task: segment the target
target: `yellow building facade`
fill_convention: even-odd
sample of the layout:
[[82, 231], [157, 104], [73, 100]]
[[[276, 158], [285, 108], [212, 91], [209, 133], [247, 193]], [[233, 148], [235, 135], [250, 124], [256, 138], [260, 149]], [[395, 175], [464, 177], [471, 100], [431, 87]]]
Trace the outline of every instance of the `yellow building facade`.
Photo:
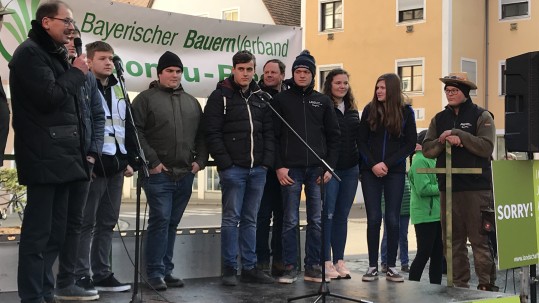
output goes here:
[[533, 5], [531, 0], [336, 0], [302, 0], [302, 25], [304, 29], [304, 45], [317, 60], [317, 88], [321, 87], [325, 73], [335, 67], [342, 67], [351, 74], [350, 82], [360, 110], [373, 98], [376, 78], [385, 73], [398, 73], [402, 80], [405, 93], [412, 101], [416, 114], [418, 129], [427, 128], [431, 118], [446, 105], [442, 83], [437, 79], [452, 72], [466, 71], [470, 79], [477, 83], [478, 89], [470, 94], [475, 103], [486, 108], [494, 114], [498, 133], [504, 133], [504, 99], [505, 87], [503, 74], [506, 58], [525, 53], [539, 50], [539, 6]]

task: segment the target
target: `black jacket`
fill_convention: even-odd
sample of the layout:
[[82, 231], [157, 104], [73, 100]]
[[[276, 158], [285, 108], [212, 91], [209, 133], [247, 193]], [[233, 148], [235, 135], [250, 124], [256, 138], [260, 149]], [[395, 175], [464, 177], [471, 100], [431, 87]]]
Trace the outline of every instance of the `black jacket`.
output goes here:
[[[9, 130], [10, 114], [6, 96], [2, 85], [0, 85], [0, 166], [3, 166], [3, 162], [5, 149], [8, 137]], [[1, 84], [1, 77], [0, 82]]]
[[402, 132], [399, 137], [395, 137], [388, 132], [383, 125], [379, 126], [375, 131], [371, 131], [368, 121], [370, 104], [367, 104], [363, 110], [359, 130], [359, 137], [360, 143], [359, 147], [362, 160], [361, 170], [371, 170], [373, 166], [383, 161], [388, 168], [390, 173], [395, 172], [402, 173], [406, 172], [406, 160], [409, 155], [414, 152], [417, 139], [416, 123], [413, 109], [408, 105], [403, 106], [403, 119]]
[[233, 75], [217, 84], [217, 89], [213, 91], [207, 101], [204, 112], [204, 116], [207, 148], [216, 162], [218, 169], [223, 170], [234, 165], [248, 168], [260, 165], [273, 168], [274, 150], [274, 138], [272, 112], [265, 102], [254, 92], [261, 90], [253, 79], [248, 90], [245, 95], [234, 81]]
[[347, 105], [346, 106], [344, 114], [335, 106], [335, 110], [339, 126], [341, 132], [338, 159], [336, 169], [347, 169], [359, 164], [359, 153], [358, 149], [359, 143], [359, 135], [358, 137], [360, 121], [358, 110], [352, 109]]
[[57, 45], [41, 26], [39, 22], [33, 20], [28, 39], [16, 49], [9, 64], [10, 72], [10, 86], [12, 99], [13, 121], [13, 127], [15, 134], [15, 155], [19, 182], [26, 185], [33, 184], [59, 184], [73, 181], [89, 179], [88, 165], [85, 156], [79, 106], [79, 100], [81, 89], [85, 82], [86, 77], [79, 69], [71, 67], [67, 59], [67, 51], [63, 45]]
[[[273, 105], [280, 114], [292, 127], [310, 146], [313, 150], [333, 168], [337, 164], [340, 131], [333, 104], [329, 97], [314, 90], [312, 84], [305, 90], [295, 85], [292, 80], [285, 81], [290, 85], [289, 89], [274, 96]], [[275, 119], [276, 148], [277, 152], [275, 168], [312, 167], [322, 165], [319, 161], [303, 144], [279, 119]]]
[[85, 140], [84, 143], [84, 149], [87, 155], [91, 155], [96, 159], [101, 152], [104, 140], [104, 135], [105, 115], [101, 99], [100, 93], [97, 86], [97, 81], [93, 73], [89, 72], [86, 76], [85, 84], [81, 89], [81, 109], [83, 125], [83, 131]]
[[[454, 192], [479, 190], [488, 190], [492, 189], [492, 175], [490, 157], [493, 150], [493, 144], [484, 144], [484, 153], [489, 156], [482, 156], [472, 153], [470, 144], [462, 142], [468, 148], [452, 146], [451, 151], [452, 167], [457, 168], [482, 168], [482, 174], [452, 174], [452, 189]], [[486, 110], [473, 103], [471, 99], [467, 99], [459, 108], [458, 115], [456, 115], [454, 110], [448, 106], [434, 117], [437, 138], [446, 130], [451, 130], [457, 134], [466, 133], [472, 136], [477, 137], [481, 136], [488, 131], [481, 122], [483, 114]], [[445, 168], [446, 164], [446, 152], [441, 152], [437, 158], [436, 167], [441, 168]], [[440, 191], [446, 191], [446, 174], [437, 174]], [[491, 127], [494, 123], [488, 123]], [[482, 133], [478, 135], [478, 130]], [[488, 141], [487, 136], [484, 140]]]

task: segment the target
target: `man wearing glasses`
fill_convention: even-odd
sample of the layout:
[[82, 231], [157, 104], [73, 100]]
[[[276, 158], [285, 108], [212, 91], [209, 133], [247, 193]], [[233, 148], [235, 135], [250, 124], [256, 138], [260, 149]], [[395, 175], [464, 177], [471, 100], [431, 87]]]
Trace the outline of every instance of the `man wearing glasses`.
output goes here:
[[[437, 158], [436, 167], [445, 167], [445, 145], [448, 141], [452, 146], [452, 166], [458, 168], [482, 168], [482, 174], [454, 174], [452, 181], [452, 210], [453, 226], [452, 230], [453, 282], [456, 287], [469, 288], [470, 268], [466, 243], [469, 238], [473, 251], [475, 271], [479, 281], [478, 290], [495, 290], [494, 282], [491, 278], [491, 269], [494, 262], [488, 242], [488, 235], [480, 233], [482, 220], [481, 211], [490, 207], [493, 201], [490, 157], [494, 149], [495, 127], [492, 114], [473, 103], [470, 97], [470, 90], [478, 89], [476, 85], [467, 79], [467, 73], [453, 73], [448, 76], [439, 79], [445, 84], [445, 92], [448, 104], [444, 110], [440, 112], [432, 119], [423, 144], [423, 154], [429, 158]], [[440, 193], [442, 230], [445, 235], [446, 177], [440, 174], [438, 178]]]
[[53, 302], [54, 279], [52, 267], [64, 240], [66, 231], [68, 191], [73, 182], [89, 179], [88, 166], [83, 148], [84, 136], [81, 127], [79, 100], [88, 70], [84, 54], [78, 57], [70, 64], [68, 60], [68, 53], [65, 46], [74, 28], [73, 14], [68, 5], [60, 1], [48, 1], [38, 7], [35, 20], [32, 20], [28, 38], [15, 51], [9, 64], [16, 160], [19, 182], [27, 186], [27, 204], [20, 237], [18, 273], [18, 289], [21, 302], [36, 303]]

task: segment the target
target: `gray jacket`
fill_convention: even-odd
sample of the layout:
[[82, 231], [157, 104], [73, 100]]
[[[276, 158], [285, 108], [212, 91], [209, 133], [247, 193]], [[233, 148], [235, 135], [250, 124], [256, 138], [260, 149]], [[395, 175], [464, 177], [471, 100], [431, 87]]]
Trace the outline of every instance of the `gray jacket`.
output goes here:
[[180, 178], [192, 170], [191, 163], [196, 161], [202, 170], [208, 162], [208, 151], [205, 144], [202, 123], [203, 114], [202, 109], [197, 99], [185, 92], [181, 86], [175, 89], [161, 87], [155, 80], [148, 90], [141, 92], [134, 100], [132, 106], [134, 121], [139, 133], [139, 139], [147, 160], [149, 168], [154, 168], [161, 163], [171, 171], [174, 178]]

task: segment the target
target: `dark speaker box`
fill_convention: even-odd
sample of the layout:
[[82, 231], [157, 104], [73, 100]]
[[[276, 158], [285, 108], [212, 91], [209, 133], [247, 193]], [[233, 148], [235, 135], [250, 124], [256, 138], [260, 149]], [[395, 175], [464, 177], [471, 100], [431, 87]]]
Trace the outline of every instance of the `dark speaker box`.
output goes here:
[[505, 143], [507, 151], [530, 152], [539, 152], [539, 52], [530, 52], [506, 59], [506, 69], [505, 73], [506, 77], [505, 116]]

